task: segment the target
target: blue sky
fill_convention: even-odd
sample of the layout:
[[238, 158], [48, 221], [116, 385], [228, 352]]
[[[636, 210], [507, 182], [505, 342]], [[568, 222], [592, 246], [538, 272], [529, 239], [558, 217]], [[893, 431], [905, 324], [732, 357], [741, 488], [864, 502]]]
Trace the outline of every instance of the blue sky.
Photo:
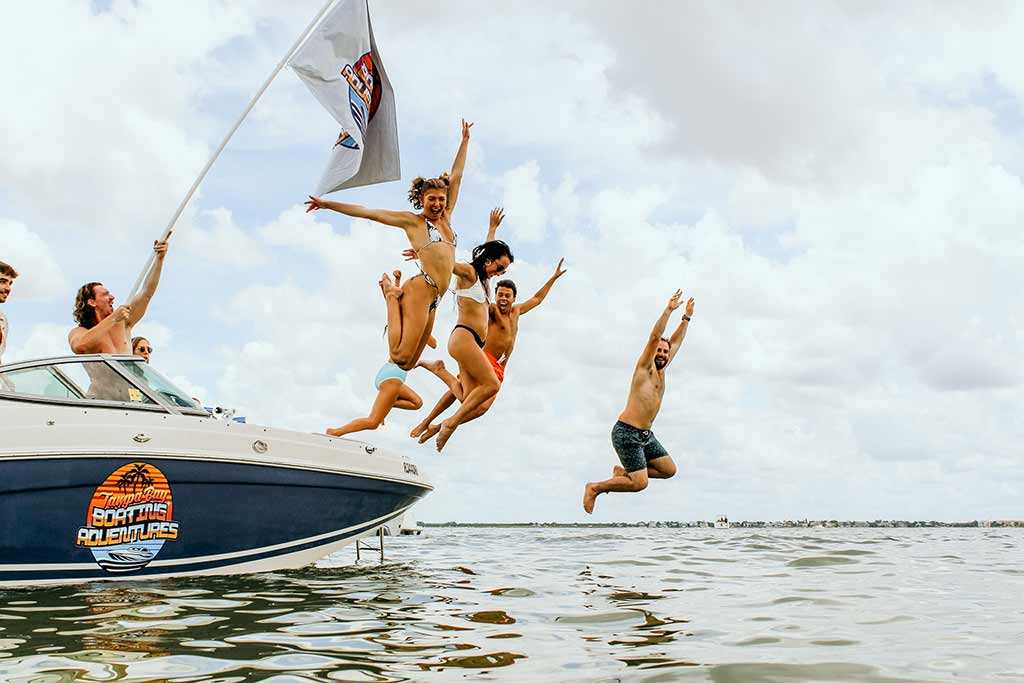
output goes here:
[[[508, 215], [503, 233], [517, 255], [513, 276], [526, 296], [542, 283], [563, 254], [569, 270], [542, 308], [526, 317], [502, 396], [490, 414], [463, 429], [441, 457], [404, 437], [416, 416], [397, 414], [368, 439], [411, 454], [439, 485], [420, 517], [470, 520], [583, 519], [578, 500], [585, 480], [604, 477], [615, 461], [607, 436], [624, 402], [629, 372], [654, 317], [677, 286], [697, 298], [697, 311], [655, 429], [680, 465], [680, 476], [637, 495], [602, 498], [596, 519], [841, 517], [990, 518], [1017, 516], [1024, 483], [1019, 465], [1022, 320], [1013, 295], [1024, 282], [1021, 96], [1024, 92], [1023, 13], [1017, 6], [837, 5], [641, 4], [624, 13], [620, 3], [527, 3], [499, 8], [456, 1], [424, 14], [417, 3], [371, 3], [375, 33], [397, 96], [404, 180], [336, 194], [340, 200], [403, 209], [408, 179], [449, 167], [463, 116], [476, 123], [456, 224], [465, 246], [484, 231], [489, 207], [503, 204]], [[12, 325], [7, 360], [62, 352], [76, 286], [96, 278], [126, 296], [150, 246], [213, 147], [320, 2], [67, 2], [12, 10], [0, 34], [17, 58], [0, 67], [5, 87], [0, 155], [0, 257], [24, 272], [4, 309]], [[255, 421], [316, 432], [362, 413], [374, 397], [370, 382], [383, 358], [383, 308], [374, 282], [381, 272], [401, 265], [402, 233], [335, 215], [306, 216], [299, 205], [319, 178], [337, 126], [286, 69], [232, 141], [178, 227], [160, 291], [141, 327], [158, 348], [153, 362], [208, 401], [237, 407]], [[435, 379], [414, 373], [410, 382], [429, 404], [441, 393]], [[455, 319], [449, 299], [435, 328], [443, 338]]]

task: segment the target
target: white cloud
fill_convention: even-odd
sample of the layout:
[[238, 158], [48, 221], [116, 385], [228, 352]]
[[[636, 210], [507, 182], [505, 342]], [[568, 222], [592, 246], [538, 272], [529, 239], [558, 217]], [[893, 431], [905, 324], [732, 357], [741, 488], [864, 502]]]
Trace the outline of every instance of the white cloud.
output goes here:
[[[413, 454], [439, 486], [420, 512], [421, 519], [582, 519], [579, 500], [585, 480], [604, 476], [616, 461], [607, 435], [625, 400], [631, 366], [663, 302], [677, 286], [696, 297], [697, 313], [670, 380], [656, 432], [681, 465], [681, 475], [635, 496], [612, 496], [599, 502], [597, 519], [848, 516], [985, 517], [1011, 514], [1024, 485], [1014, 454], [1024, 432], [1017, 415], [1023, 392], [1018, 360], [1024, 325], [1014, 298], [1023, 285], [1021, 126], [1012, 124], [1024, 96], [1019, 7], [916, 6], [815, 7], [793, 4], [743, 11], [727, 5], [624, 5], [526, 3], [496, 14], [491, 7], [463, 1], [423, 16], [398, 5], [374, 6], [375, 28], [398, 98], [406, 173], [434, 172], [448, 165], [460, 115], [476, 121], [459, 217], [504, 203], [521, 299], [536, 291], [563, 253], [569, 269], [542, 307], [525, 317], [505, 387], [490, 414], [459, 429], [442, 458], [404, 436], [419, 416], [399, 412], [367, 440]], [[180, 237], [190, 257], [169, 261], [166, 277], [188, 305], [154, 310], [152, 334], [160, 337], [157, 366], [192, 387], [216, 387], [209, 401], [240, 408], [256, 421], [314, 431], [366, 413], [374, 394], [371, 381], [385, 354], [379, 274], [403, 264], [401, 231], [325, 213], [304, 214], [294, 177], [316, 178], [325, 156], [305, 148], [333, 125], [287, 73], [258, 110], [183, 221]], [[225, 124], [306, 18], [268, 1], [238, 8], [212, 3], [116, 5], [114, 14], [94, 19], [69, 2], [70, 32], [54, 55], [24, 45], [43, 10], [27, 6], [0, 30], [12, 50], [40, 66], [33, 74], [8, 64], [5, 81], [22, 93], [0, 117], [10, 134], [0, 146], [1, 213], [27, 223], [73, 280], [135, 260], [146, 224], [160, 228]], [[66, 331], [19, 302], [23, 280], [7, 308], [18, 353], [65, 345]], [[404, 209], [403, 183], [347, 192], [341, 200]], [[429, 406], [443, 390], [435, 378], [416, 370], [409, 381]], [[455, 319], [447, 297], [434, 327], [442, 348]], [[47, 308], [50, 320], [67, 318], [67, 300]], [[274, 267], [223, 273], [224, 262]], [[528, 493], [509, 502], [494, 495], [511, 487]], [[178, 45], [177, 25], [201, 26]], [[52, 82], [69, 84], [55, 97]]]
[[[268, 256], [262, 244], [258, 242], [250, 232], [244, 230], [236, 224], [231, 211], [223, 207], [201, 212], [199, 221], [193, 221], [188, 228], [179, 230], [180, 234], [176, 241], [193, 253], [212, 263], [222, 263], [238, 267], [251, 268], [259, 266], [267, 262]], [[204, 227], [203, 223], [210, 223], [209, 227]]]
[[504, 173], [501, 179], [503, 190], [501, 205], [507, 207], [505, 223], [514, 239], [529, 242], [536, 242], [542, 240], [546, 232], [547, 212], [543, 204], [538, 178], [540, 170], [537, 162], [531, 160]]
[[28, 300], [39, 299], [44, 300], [51, 299], [61, 292], [67, 289], [67, 281], [48, 244], [38, 235], [22, 223], [0, 217], [0, 259], [13, 267], [19, 274], [12, 291], [11, 300], [22, 299]]
[[16, 325], [18, 321], [11, 319], [10, 324], [10, 338], [7, 352], [4, 356], [4, 363], [10, 363], [38, 358], [70, 355], [70, 351], [67, 338], [71, 325], [63, 326], [58, 324], [46, 323], [34, 324], [25, 332], [23, 327]]

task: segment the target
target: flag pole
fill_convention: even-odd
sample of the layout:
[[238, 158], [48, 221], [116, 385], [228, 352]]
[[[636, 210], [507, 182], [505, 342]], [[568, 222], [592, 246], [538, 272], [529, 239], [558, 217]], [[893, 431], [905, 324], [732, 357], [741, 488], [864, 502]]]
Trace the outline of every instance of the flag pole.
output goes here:
[[[172, 229], [200, 184], [235, 132], [277, 75], [283, 68], [289, 59], [298, 49], [331, 7], [338, 0], [328, 0], [299, 36], [264, 82], [225, 136], [218, 147], [211, 156], [178, 206], [161, 236], [160, 241], [166, 240], [171, 233]], [[151, 253], [144, 268], [138, 277], [126, 301], [131, 302], [152, 266], [156, 255]]]

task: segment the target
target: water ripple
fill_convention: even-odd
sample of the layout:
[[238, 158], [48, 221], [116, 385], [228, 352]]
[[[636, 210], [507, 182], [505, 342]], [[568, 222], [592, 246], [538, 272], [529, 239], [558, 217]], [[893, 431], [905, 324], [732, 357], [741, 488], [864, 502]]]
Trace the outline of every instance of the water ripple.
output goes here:
[[0, 680], [21, 683], [172, 680], [183, 683], [496, 680], [785, 682], [819, 680], [843, 682], [990, 681], [1020, 678], [1024, 663], [1019, 647], [1024, 571], [1020, 569], [1020, 535], [1002, 530], [835, 530], [583, 529], [430, 529], [424, 537], [392, 539], [388, 563], [353, 565], [350, 550], [304, 570], [243, 577], [220, 577], [0, 591]]

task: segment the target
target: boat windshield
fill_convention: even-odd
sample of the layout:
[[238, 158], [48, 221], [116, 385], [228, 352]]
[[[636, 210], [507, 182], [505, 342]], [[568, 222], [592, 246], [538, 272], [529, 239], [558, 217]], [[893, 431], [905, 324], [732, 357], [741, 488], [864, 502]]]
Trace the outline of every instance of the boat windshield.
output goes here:
[[119, 360], [118, 363], [138, 382], [155, 393], [160, 395], [170, 404], [180, 408], [201, 409], [201, 406], [184, 391], [176, 386], [147, 363], [143, 361], [127, 360]]
[[122, 377], [112, 368], [101, 360], [75, 363], [65, 363], [17, 369], [2, 373], [1, 389], [15, 393], [62, 400], [93, 400], [150, 405], [155, 405], [154, 401]]

